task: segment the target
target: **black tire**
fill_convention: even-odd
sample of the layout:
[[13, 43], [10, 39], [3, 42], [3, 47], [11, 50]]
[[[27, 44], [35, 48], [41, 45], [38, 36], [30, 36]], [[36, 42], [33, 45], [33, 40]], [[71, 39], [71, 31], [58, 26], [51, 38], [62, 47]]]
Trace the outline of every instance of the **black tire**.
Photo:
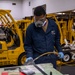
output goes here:
[[72, 56], [70, 52], [64, 52], [64, 58], [62, 60], [63, 62], [67, 62], [71, 61]]
[[[25, 63], [26, 57], [26, 53], [25, 52], [21, 54], [18, 58], [18, 65], [23, 65]], [[23, 60], [23, 61], [22, 62], [22, 60]]]

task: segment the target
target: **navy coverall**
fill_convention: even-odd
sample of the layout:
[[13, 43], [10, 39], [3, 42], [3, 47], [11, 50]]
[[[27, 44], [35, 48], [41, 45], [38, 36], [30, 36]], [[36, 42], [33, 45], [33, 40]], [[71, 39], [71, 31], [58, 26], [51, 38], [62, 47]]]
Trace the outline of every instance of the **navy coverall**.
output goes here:
[[[55, 46], [58, 51], [59, 52], [63, 51], [62, 50], [60, 43], [60, 36], [58, 27], [54, 21], [55, 20], [49, 19], [48, 20], [48, 26], [46, 31], [45, 33], [41, 27], [36, 27], [34, 23], [30, 24], [26, 31], [26, 35], [24, 47], [25, 47], [26, 54], [27, 58], [30, 57], [34, 58], [33, 59], [46, 52], [53, 52], [55, 50]], [[56, 67], [56, 62], [57, 56], [53, 54], [49, 55], [46, 55], [42, 57], [35, 61], [36, 64], [43, 63], [52, 63], [55, 69]]]

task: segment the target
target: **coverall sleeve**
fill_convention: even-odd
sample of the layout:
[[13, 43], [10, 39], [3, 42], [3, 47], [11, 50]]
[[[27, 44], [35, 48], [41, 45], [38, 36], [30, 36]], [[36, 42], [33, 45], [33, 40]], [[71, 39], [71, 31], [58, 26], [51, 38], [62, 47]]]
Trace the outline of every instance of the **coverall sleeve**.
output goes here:
[[55, 46], [58, 52], [62, 52], [62, 48], [60, 42], [60, 32], [57, 25], [56, 26], [56, 31], [55, 42]]
[[27, 59], [29, 57], [33, 57], [33, 53], [32, 44], [32, 38], [31, 34], [32, 36], [31, 29], [29, 28], [27, 28], [26, 33], [26, 35], [24, 43], [24, 47], [26, 54]]

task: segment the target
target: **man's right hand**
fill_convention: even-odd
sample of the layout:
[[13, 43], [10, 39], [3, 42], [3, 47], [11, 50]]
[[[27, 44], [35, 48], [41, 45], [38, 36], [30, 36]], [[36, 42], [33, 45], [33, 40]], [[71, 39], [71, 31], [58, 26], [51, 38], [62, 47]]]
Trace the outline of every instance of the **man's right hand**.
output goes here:
[[28, 57], [26, 60], [25, 64], [23, 65], [31, 65], [35, 64], [35, 63], [32, 57]]
[[33, 58], [32, 57], [28, 57], [26, 60], [26, 62], [33, 60]]

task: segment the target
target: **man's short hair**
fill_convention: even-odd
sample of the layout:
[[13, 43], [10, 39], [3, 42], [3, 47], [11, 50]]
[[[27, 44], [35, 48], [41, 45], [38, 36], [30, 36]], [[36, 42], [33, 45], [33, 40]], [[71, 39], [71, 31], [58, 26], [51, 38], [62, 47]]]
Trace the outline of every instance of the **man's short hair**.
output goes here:
[[46, 15], [46, 11], [45, 10], [42, 6], [39, 6], [35, 8], [34, 11], [34, 15], [37, 16]]

